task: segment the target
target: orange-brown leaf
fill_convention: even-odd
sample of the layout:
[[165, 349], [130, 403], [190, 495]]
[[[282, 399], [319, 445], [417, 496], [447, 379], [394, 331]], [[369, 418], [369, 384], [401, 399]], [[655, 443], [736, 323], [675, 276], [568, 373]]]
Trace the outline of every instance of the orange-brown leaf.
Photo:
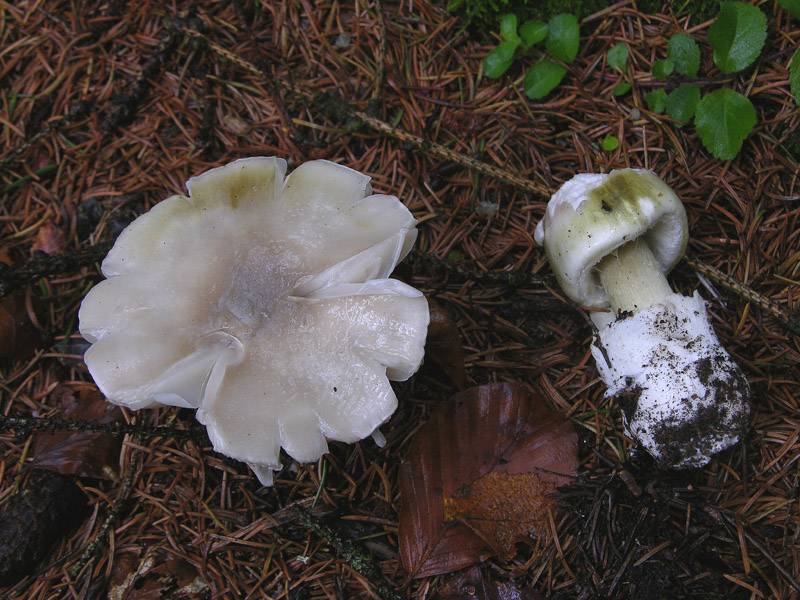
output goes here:
[[547, 512], [554, 509], [555, 503], [551, 496], [555, 489], [553, 483], [542, 481], [537, 473], [510, 474], [503, 471], [492, 471], [472, 483], [458, 490], [454, 496], [445, 498], [445, 516], [447, 521], [456, 521], [464, 524], [481, 537], [501, 560], [508, 561], [515, 555], [515, 544], [537, 536], [547, 527]]
[[[577, 471], [577, 436], [571, 425], [560, 414], [549, 409], [540, 397], [530, 395], [522, 385], [494, 384], [469, 389], [456, 395], [436, 410], [412, 441], [408, 455], [401, 465], [400, 478], [402, 505], [400, 520], [400, 551], [405, 569], [414, 577], [432, 576], [467, 567], [495, 553], [507, 556], [513, 549], [497, 539], [497, 532], [475, 526], [478, 520], [503, 522], [509, 519], [523, 521], [518, 514], [525, 507], [533, 508], [529, 494], [538, 494], [534, 504], [546, 510], [545, 491], [551, 486], [564, 485]], [[539, 531], [536, 526], [546, 513], [528, 517], [511, 536], [511, 544]], [[505, 495], [504, 502], [490, 510], [489, 502], [476, 500], [486, 495], [488, 489]], [[450, 517], [463, 517], [448, 523], [445, 502], [447, 498]]]

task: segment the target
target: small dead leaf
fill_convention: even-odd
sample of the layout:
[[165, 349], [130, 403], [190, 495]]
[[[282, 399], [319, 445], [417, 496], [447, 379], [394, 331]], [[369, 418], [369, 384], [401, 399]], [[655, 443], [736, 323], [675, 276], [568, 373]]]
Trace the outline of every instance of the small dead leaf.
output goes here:
[[454, 574], [446, 579], [439, 591], [439, 596], [444, 600], [545, 600], [543, 596], [529, 586], [519, 586], [511, 582], [495, 583], [485, 576], [482, 569], [477, 566]]
[[[469, 389], [456, 395], [437, 409], [416, 435], [400, 471], [402, 505], [400, 517], [400, 551], [405, 569], [414, 577], [432, 576], [465, 568], [497, 552], [502, 558], [514, 554], [514, 542], [539, 533], [547, 511], [555, 508], [553, 499], [545, 495], [556, 486], [565, 484], [577, 471], [577, 434], [563, 416], [547, 407], [543, 399], [530, 395], [524, 387], [514, 384], [494, 384]], [[514, 530], [502, 535], [499, 530], [516, 521]], [[502, 503], [489, 498], [492, 493], [501, 495]], [[523, 517], [525, 510], [537, 510], [536, 514]]]
[[465, 367], [461, 343], [457, 327], [446, 312], [432, 300], [429, 300], [430, 320], [425, 348], [426, 357], [430, 359], [440, 367], [454, 384], [458, 390], [464, 390], [466, 383]]
[[34, 251], [38, 250], [44, 252], [48, 255], [62, 253], [66, 245], [66, 240], [62, 231], [52, 223], [48, 222], [41, 227], [38, 231], [36, 241], [33, 247]]
[[225, 115], [223, 118], [223, 125], [229, 130], [239, 135], [247, 134], [251, 130], [251, 125], [239, 117], [232, 115]]
[[[42, 431], [37, 434], [34, 449], [34, 463], [36, 467], [64, 474], [82, 477], [116, 479], [116, 470], [118, 466], [122, 439], [105, 433], [66, 431]], [[85, 388], [80, 391], [78, 400], [70, 388], [62, 388], [58, 404], [65, 420], [107, 423], [122, 422], [122, 414], [119, 408], [108, 403], [100, 392], [92, 388]]]
[[443, 126], [462, 138], [468, 138], [473, 137], [483, 129], [483, 117], [467, 110], [448, 110], [443, 113], [442, 118], [442, 122]]
[[115, 559], [109, 586], [108, 600], [206, 600], [210, 595], [210, 589], [195, 566], [183, 559], [161, 549], [155, 550], [150, 549], [141, 560], [130, 554], [125, 554]]
[[24, 293], [18, 291], [0, 300], [0, 358], [13, 358], [18, 360], [26, 358], [34, 352], [41, 336], [39, 331], [32, 322]]

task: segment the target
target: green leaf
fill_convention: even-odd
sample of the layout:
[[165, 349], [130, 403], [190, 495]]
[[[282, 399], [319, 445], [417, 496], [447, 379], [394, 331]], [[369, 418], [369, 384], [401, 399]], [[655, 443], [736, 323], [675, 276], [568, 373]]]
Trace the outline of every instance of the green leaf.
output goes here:
[[694, 114], [700, 98], [700, 89], [698, 85], [687, 85], [679, 87], [668, 94], [665, 104], [666, 111], [669, 116], [684, 125], [689, 122]]
[[547, 49], [554, 58], [570, 64], [577, 55], [579, 44], [579, 28], [577, 19], [574, 15], [565, 13], [554, 16], [550, 21], [548, 25], [548, 34], [545, 43]]
[[624, 94], [630, 90], [631, 86], [626, 82], [622, 81], [615, 86], [613, 90], [613, 96], [620, 96]]
[[674, 69], [674, 62], [668, 58], [666, 59], [658, 60], [653, 63], [652, 71], [655, 78], [665, 82]]
[[516, 49], [520, 43], [519, 41], [506, 41], [501, 43], [487, 54], [484, 60], [484, 71], [487, 77], [492, 78], [500, 77], [509, 68], [513, 62]]
[[777, 0], [777, 2], [793, 16], [798, 19], [800, 19], [800, 0]]
[[766, 18], [762, 11], [756, 7], [742, 2], [723, 2], [718, 17], [709, 28], [707, 38], [713, 49], [713, 61], [726, 74], [739, 71], [750, 65], [759, 55], [766, 39]]
[[543, 61], [534, 64], [527, 73], [524, 79], [524, 89], [527, 96], [532, 99], [537, 100], [543, 98], [559, 85], [567, 71], [567, 69], [560, 65], [550, 61]]
[[668, 58], [674, 62], [675, 69], [679, 74], [691, 77], [696, 77], [698, 73], [700, 61], [700, 53], [697, 45], [693, 38], [686, 34], [676, 34], [668, 42], [667, 52]]
[[612, 151], [618, 148], [620, 143], [618, 138], [611, 135], [607, 135], [602, 141], [601, 146], [604, 151]]
[[652, 91], [645, 96], [645, 100], [650, 110], [657, 114], [662, 114], [665, 110], [666, 107], [667, 93], [664, 89], [658, 89], [653, 91]]
[[743, 142], [752, 130], [756, 122], [756, 112], [750, 100], [733, 90], [725, 88], [710, 93], [703, 97], [697, 107], [695, 119], [696, 130], [704, 145], [715, 157], [725, 160], [733, 159], [738, 153]]
[[609, 50], [606, 57], [607, 63], [612, 69], [623, 71], [627, 61], [629, 53], [627, 45], [624, 43], [618, 43]]
[[789, 67], [789, 77], [790, 89], [795, 98], [796, 104], [800, 107], [800, 51], [795, 53]]
[[520, 37], [517, 33], [517, 18], [515, 14], [507, 14], [501, 17], [500, 28], [500, 32], [503, 38], [507, 41], [520, 41]]
[[546, 38], [548, 31], [548, 27], [546, 23], [538, 20], [532, 20], [524, 23], [519, 30], [519, 34], [523, 41], [523, 48], [526, 50], [532, 46], [540, 42]]

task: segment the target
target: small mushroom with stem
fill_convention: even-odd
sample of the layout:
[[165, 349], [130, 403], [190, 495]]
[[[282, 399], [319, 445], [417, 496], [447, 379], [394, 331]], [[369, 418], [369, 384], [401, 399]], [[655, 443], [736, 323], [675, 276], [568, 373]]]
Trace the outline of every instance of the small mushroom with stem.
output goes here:
[[422, 362], [429, 315], [426, 299], [419, 291], [388, 276], [410, 250], [417, 236], [416, 220], [396, 197], [372, 193], [368, 176], [327, 161], [306, 162], [285, 178], [286, 163], [283, 159], [258, 157], [239, 160], [188, 180], [189, 195], [169, 197], [135, 220], [118, 238], [101, 267], [107, 280], [94, 287], [84, 299], [79, 313], [81, 334], [93, 344], [84, 355], [91, 374], [109, 401], [134, 409], [162, 404], [197, 409], [197, 419], [205, 424], [215, 450], [250, 465], [263, 484], [271, 485], [273, 471], [280, 469], [280, 447], [300, 462], [312, 462], [328, 451], [327, 440], [354, 442], [371, 435], [381, 441], [377, 427], [392, 415], [398, 402], [388, 380], [407, 380]]
[[712, 455], [735, 444], [748, 427], [751, 391], [743, 372], [720, 344], [709, 320], [705, 302], [696, 291], [690, 298], [673, 292], [665, 276], [681, 258], [687, 246], [688, 226], [684, 207], [672, 189], [649, 170], [625, 169], [604, 174], [579, 174], [564, 184], [549, 202], [545, 216], [536, 228], [535, 240], [544, 246], [553, 271], [565, 293], [575, 302], [597, 310], [590, 314], [599, 331], [591, 349], [608, 396], [615, 396], [622, 409], [624, 425], [629, 434], [663, 465], [679, 469], [706, 465]]

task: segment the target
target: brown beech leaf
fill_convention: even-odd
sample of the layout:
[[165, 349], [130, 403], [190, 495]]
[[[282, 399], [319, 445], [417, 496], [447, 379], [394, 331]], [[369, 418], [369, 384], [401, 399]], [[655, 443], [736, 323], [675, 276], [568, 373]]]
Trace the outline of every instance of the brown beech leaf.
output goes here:
[[425, 355], [440, 367], [459, 390], [464, 390], [466, 383], [465, 367], [460, 338], [457, 328], [446, 312], [432, 300], [429, 300], [430, 321], [425, 348]]
[[400, 551], [405, 569], [414, 578], [447, 573], [470, 566], [495, 553], [503, 559], [514, 555], [514, 542], [537, 536], [541, 532], [548, 510], [554, 509], [554, 501], [546, 495], [556, 486], [565, 484], [577, 471], [577, 433], [561, 414], [549, 409], [542, 398], [530, 395], [522, 385], [501, 383], [471, 388], [456, 395], [437, 409], [415, 436], [400, 470], [401, 511], [400, 518]]
[[[67, 475], [96, 478], [115, 479], [121, 445], [121, 439], [106, 433], [66, 431], [40, 431], [37, 436], [34, 448], [34, 466]], [[119, 408], [108, 403], [100, 392], [92, 388], [81, 389], [77, 400], [70, 388], [62, 388], [58, 404], [65, 420], [107, 423], [121, 422], [122, 414]]]

